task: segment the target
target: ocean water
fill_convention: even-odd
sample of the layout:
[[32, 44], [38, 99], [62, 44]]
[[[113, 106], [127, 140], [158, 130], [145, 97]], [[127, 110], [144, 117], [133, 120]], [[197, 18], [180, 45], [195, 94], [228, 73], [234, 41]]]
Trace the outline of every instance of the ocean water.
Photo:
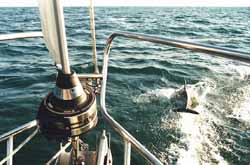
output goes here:
[[[111, 54], [107, 91], [107, 105], [109, 113], [161, 160], [165, 164], [237, 164], [244, 165], [250, 163], [250, 68], [247, 64], [220, 58], [214, 58], [203, 54], [171, 47], [124, 39], [115, 39]], [[107, 37], [114, 31], [126, 31], [204, 43], [250, 52], [250, 8], [153, 8], [131, 7], [96, 7], [96, 15], [97, 48], [100, 68], [101, 69], [103, 51]], [[35, 118], [41, 100], [54, 86], [56, 72], [42, 38], [0, 42], [0, 134]], [[91, 58], [91, 48], [88, 12], [87, 8], [66, 8], [65, 13], [67, 36], [71, 66], [79, 73], [84, 73], [92, 71]], [[29, 31], [41, 31], [38, 8], [0, 8], [0, 34]], [[44, 164], [55, 153], [59, 145], [55, 142], [46, 140], [40, 133], [14, 157], [14, 163], [19, 164]], [[178, 88], [182, 87], [185, 79], [189, 87], [193, 89], [198, 97], [199, 104], [196, 108], [200, 115], [178, 114], [171, 111], [171, 96]], [[94, 131], [82, 136], [83, 140], [89, 143], [91, 149], [95, 148], [97, 135], [101, 133], [101, 129], [106, 129], [112, 133], [112, 149], [115, 164], [121, 164], [123, 153], [123, 146], [118, 136], [114, 133], [100, 115], [99, 125]], [[147, 164], [141, 157], [132, 151], [132, 164]], [[5, 144], [0, 143], [0, 158], [5, 155]], [[15, 145], [25, 137], [24, 135], [15, 137]]]

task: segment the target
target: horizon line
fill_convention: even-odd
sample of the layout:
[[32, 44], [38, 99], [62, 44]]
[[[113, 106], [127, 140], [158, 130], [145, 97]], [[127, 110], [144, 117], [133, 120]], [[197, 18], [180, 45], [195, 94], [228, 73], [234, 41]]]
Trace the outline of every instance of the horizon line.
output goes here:
[[[215, 6], [211, 5], [211, 6], [210, 5], [206, 6], [200, 5], [202, 6], [197, 5], [191, 6], [188, 5], [188, 6], [175, 5], [171, 6], [172, 5], [166, 6], [168, 5], [164, 6], [155, 6], [143, 5], [145, 6], [141, 5], [113, 5], [115, 6], [109, 5], [96, 5], [93, 7], [147, 7], [151, 8], [156, 7], [160, 8], [169, 7], [202, 7], [200, 8], [205, 7], [212, 7], [218, 8], [216, 7], [234, 8], [239, 7], [245, 8], [249, 8], [250, 6], [250, 5], [248, 6], [231, 6], [227, 5], [223, 6]], [[27, 7], [39, 7], [35, 5], [31, 5], [29, 6], [0, 6], [0, 8], [10, 8]], [[65, 5], [62, 7], [90, 7], [87, 5]]]

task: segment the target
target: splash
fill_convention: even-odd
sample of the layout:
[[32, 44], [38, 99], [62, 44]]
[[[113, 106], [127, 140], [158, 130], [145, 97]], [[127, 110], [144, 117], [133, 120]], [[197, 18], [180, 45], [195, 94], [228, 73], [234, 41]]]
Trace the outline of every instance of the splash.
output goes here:
[[146, 93], [139, 95], [140, 96], [133, 98], [134, 102], [141, 103], [150, 103], [152, 100], [161, 98], [165, 98], [170, 99], [175, 92], [177, 90], [173, 88], [168, 88], [166, 89], [157, 89], [149, 91]]
[[215, 87], [214, 83], [210, 81], [203, 81], [193, 85], [187, 85], [192, 90], [194, 94], [198, 99], [199, 105], [194, 109], [200, 113], [200, 115], [180, 114], [179, 122], [179, 128], [184, 135], [184, 138], [181, 139], [180, 143], [185, 143], [187, 147], [185, 148], [179, 148], [179, 159], [177, 160], [177, 164], [191, 164], [195, 165], [208, 163], [207, 164], [215, 163], [216, 164], [228, 164], [219, 153], [216, 141], [218, 137], [211, 127], [210, 123], [210, 119], [206, 117], [210, 116], [214, 115], [212, 114], [206, 108], [206, 95], [212, 91]]
[[207, 110], [204, 105], [200, 104], [196, 109], [196, 110], [201, 112], [199, 116], [185, 114], [181, 114], [181, 116], [179, 120], [179, 127], [184, 134], [184, 138], [181, 139], [181, 143], [185, 143], [187, 147], [186, 149], [180, 148], [179, 149], [179, 158], [177, 162], [177, 164], [181, 165], [186, 164], [191, 164], [195, 165], [204, 164], [228, 164], [223, 158], [220, 154], [218, 149], [218, 145], [216, 141], [219, 137], [218, 136], [214, 131], [213, 126], [210, 125], [211, 121], [207, 118], [207, 115], [213, 115], [210, 113], [205, 111]]
[[250, 70], [249, 66], [245, 65], [240, 65], [230, 64], [228, 68], [230, 68], [230, 70], [236, 73], [236, 77], [238, 74], [238, 78], [241, 80], [249, 80], [250, 76]]
[[[163, 123], [161, 127], [167, 129], [173, 129], [181, 131], [182, 136], [177, 143], [173, 142], [169, 146], [164, 153], [160, 153], [162, 158], [164, 154], [168, 154], [167, 155], [168, 162], [179, 164], [190, 164], [194, 165], [199, 164], [228, 164], [222, 157], [219, 152], [217, 141], [219, 135], [214, 131], [213, 127], [212, 122], [218, 122], [212, 112], [209, 111], [206, 107], [207, 98], [207, 94], [211, 93], [216, 87], [215, 82], [209, 79], [206, 79], [195, 84], [187, 84], [187, 88], [192, 91], [193, 95], [197, 98], [197, 102], [200, 103], [194, 109], [200, 113], [200, 115], [195, 115], [183, 113], [176, 113], [169, 111], [167, 115], [162, 117]], [[149, 103], [152, 99], [161, 99], [163, 98], [171, 100], [177, 90], [173, 88], [167, 88], [165, 89], [160, 89], [152, 90], [148, 92], [137, 97], [137, 102], [143, 102], [145, 101]], [[173, 119], [173, 115], [178, 116], [178, 118]], [[174, 160], [177, 158], [176, 163]]]
[[[236, 79], [240, 81], [250, 80], [250, 68], [248, 64], [236, 64], [231, 61], [227, 60], [221, 60], [211, 59], [215, 62], [213, 63], [219, 63], [219, 65], [213, 65], [208, 68], [213, 71], [213, 72], [218, 74], [222, 74], [226, 75], [226, 79]], [[230, 74], [230, 78], [229, 76]]]
[[249, 110], [250, 104], [250, 85], [248, 85], [243, 87], [242, 87], [238, 89], [238, 90], [240, 94], [240, 99], [238, 100], [237, 101], [233, 109], [231, 114], [229, 115], [227, 115], [227, 117], [232, 118], [234, 118], [247, 123], [250, 124], [250, 108]]

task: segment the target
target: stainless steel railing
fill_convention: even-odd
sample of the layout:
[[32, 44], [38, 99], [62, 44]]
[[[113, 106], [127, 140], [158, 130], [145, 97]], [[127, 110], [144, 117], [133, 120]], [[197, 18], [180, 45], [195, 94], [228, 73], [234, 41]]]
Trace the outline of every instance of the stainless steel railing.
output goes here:
[[11, 40], [20, 39], [27, 38], [42, 37], [43, 37], [43, 36], [42, 32], [27, 32], [23, 33], [18, 33], [8, 34], [0, 35], [0, 41]]
[[224, 48], [217, 47], [209, 45], [195, 43], [179, 40], [163, 38], [155, 37], [150, 36], [146, 35], [130, 33], [112, 33], [107, 40], [105, 49], [104, 51], [103, 68], [102, 72], [103, 78], [101, 94], [101, 111], [106, 120], [110, 123], [111, 127], [123, 137], [125, 144], [124, 152], [127, 157], [124, 163], [124, 164], [128, 164], [126, 161], [130, 156], [130, 147], [129, 143], [131, 143], [134, 148], [145, 158], [149, 161], [155, 164], [163, 164], [151, 153], [125, 129], [116, 121], [111, 117], [107, 111], [105, 99], [106, 99], [106, 87], [107, 83], [108, 67], [109, 57], [112, 41], [117, 37], [121, 37], [138, 40], [142, 41], [146, 41], [170, 46], [182, 48], [217, 56], [244, 62], [250, 63], [250, 53], [242, 52]]
[[[0, 161], [0, 165], [4, 164], [6, 162], [7, 165], [12, 165], [13, 163], [13, 156], [25, 145], [38, 133], [37, 121], [35, 120], [33, 120], [14, 129], [8, 132], [1, 135], [0, 136], [0, 142], [7, 141], [6, 150], [6, 152], [7, 156]], [[0, 35], [0, 41], [13, 40], [17, 39], [32, 38], [39, 37], [43, 37], [43, 36], [42, 32], [27, 32], [23, 33], [19, 33], [9, 34]], [[36, 126], [36, 129], [23, 141], [14, 149], [14, 139], [15, 135], [17, 135], [25, 131], [30, 129], [35, 128]]]
[[[17, 152], [21, 150], [21, 148], [29, 142], [38, 132], [39, 128], [38, 129], [38, 124], [36, 120], [33, 120], [14, 129], [0, 136], [0, 142], [7, 140], [7, 148], [6, 152], [7, 154], [5, 158], [0, 161], [0, 165], [4, 164], [6, 161], [7, 165], [12, 165], [13, 163], [13, 157]], [[19, 134], [25, 131], [30, 129], [35, 128], [36, 126], [36, 129], [23, 141], [14, 149], [13, 150], [14, 136]], [[59, 155], [69, 147], [71, 143], [69, 142], [62, 146], [61, 146], [60, 150], [45, 164], [48, 165], [54, 162]]]
[[30, 129], [36, 126], [37, 126], [37, 122], [38, 121], [35, 120], [31, 121], [14, 129], [8, 132], [1, 135], [0, 138], [0, 142], [1, 142], [10, 138], [11, 137], [13, 137], [18, 134], [22, 132]]
[[147, 35], [131, 33], [122, 32], [119, 32], [111, 34], [107, 40], [105, 51], [105, 54], [108, 56], [110, 47], [114, 38], [119, 37], [128, 38], [142, 41], [146, 41], [174, 47], [182, 48], [195, 51], [204, 53], [220, 57], [225, 57], [223, 58], [231, 59], [248, 63], [250, 63], [250, 53], [248, 52], [237, 51], [232, 49], [224, 48], [210, 45], [191, 42], [181, 40], [165, 38], [157, 37], [155, 37]]
[[0, 161], [0, 165], [1, 165], [6, 162], [7, 162], [7, 165], [12, 165], [13, 161], [13, 156], [26, 144], [37, 134], [38, 130], [38, 128], [35, 129], [32, 134], [28, 136], [25, 140], [14, 149], [13, 150], [14, 136], [16, 135], [32, 128], [36, 127], [37, 125], [37, 121], [35, 120], [33, 120], [10, 131], [0, 136], [0, 142], [7, 140], [7, 151], [6, 149], [7, 156], [3, 159]]
[[[114, 33], [108, 38], [104, 52], [103, 67], [102, 74], [80, 74], [79, 77], [82, 78], [88, 77], [89, 78], [102, 78], [101, 101], [101, 111], [104, 117], [109, 123], [114, 130], [123, 138], [124, 142], [124, 164], [126, 165], [130, 164], [131, 150], [131, 146], [137, 150], [140, 154], [150, 162], [154, 164], [162, 164], [160, 160], [158, 159], [150, 152], [137, 140], [125, 129], [116, 121], [109, 114], [106, 108], [106, 101], [105, 103], [106, 95], [106, 90], [108, 70], [108, 65], [109, 57], [112, 41], [117, 37], [121, 37], [133, 39], [166, 45], [171, 46], [187, 49], [226, 58], [244, 62], [250, 63], [250, 53], [242, 52], [224, 48], [217, 47], [209, 45], [195, 43], [178, 40], [156, 37], [146, 35], [130, 33]], [[37, 126], [36, 120], [34, 120], [17, 128], [6, 133], [0, 136], [0, 142], [7, 140], [7, 155], [4, 159], [0, 161], [0, 165], [7, 161], [8, 165], [12, 165], [12, 159], [13, 155], [17, 152], [39, 131], [37, 127], [34, 132], [13, 151], [13, 137], [18, 134], [26, 130], [33, 128]], [[1, 36], [0, 34], [0, 41], [5, 40], [15, 39], [22, 38], [41, 37], [41, 33], [36, 32], [34, 33], [28, 33], [16, 34]], [[68, 143], [63, 147], [49, 160], [48, 164], [54, 161], [63, 150], [69, 146], [69, 143]]]

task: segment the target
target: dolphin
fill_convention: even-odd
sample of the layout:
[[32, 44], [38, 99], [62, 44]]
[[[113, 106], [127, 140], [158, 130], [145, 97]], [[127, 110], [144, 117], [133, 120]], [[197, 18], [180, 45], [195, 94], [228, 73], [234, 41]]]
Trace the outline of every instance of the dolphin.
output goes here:
[[197, 98], [194, 95], [193, 91], [192, 90], [187, 88], [186, 84], [186, 80], [184, 84], [184, 85], [181, 89], [177, 90], [176, 91], [174, 95], [173, 94], [172, 99], [174, 99], [174, 107], [178, 107], [173, 109], [171, 109], [175, 112], [189, 113], [194, 114], [198, 114], [200, 113], [192, 109], [195, 108], [198, 104]]

